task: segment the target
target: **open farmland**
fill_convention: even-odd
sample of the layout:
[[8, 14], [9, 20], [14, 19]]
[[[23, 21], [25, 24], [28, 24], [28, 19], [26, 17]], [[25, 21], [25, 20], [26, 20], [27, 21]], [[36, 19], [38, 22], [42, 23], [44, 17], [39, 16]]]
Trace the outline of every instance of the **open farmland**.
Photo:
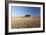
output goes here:
[[33, 16], [29, 17], [10, 17], [12, 18], [11, 23], [11, 27], [14, 28], [36, 28], [40, 27], [40, 17], [38, 16]]

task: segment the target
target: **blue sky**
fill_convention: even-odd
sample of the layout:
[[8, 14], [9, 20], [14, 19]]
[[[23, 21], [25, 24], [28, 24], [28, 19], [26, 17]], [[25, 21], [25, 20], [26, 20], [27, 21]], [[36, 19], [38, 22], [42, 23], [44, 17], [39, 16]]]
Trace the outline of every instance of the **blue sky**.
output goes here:
[[12, 17], [13, 16], [22, 16], [29, 15], [36, 16], [40, 16], [40, 7], [30, 7], [18, 6], [11, 6]]

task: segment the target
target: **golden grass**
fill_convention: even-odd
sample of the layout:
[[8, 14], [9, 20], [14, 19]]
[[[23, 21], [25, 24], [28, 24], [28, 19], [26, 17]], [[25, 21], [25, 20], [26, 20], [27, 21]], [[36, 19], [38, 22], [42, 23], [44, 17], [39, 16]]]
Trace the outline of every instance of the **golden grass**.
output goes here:
[[40, 27], [40, 17], [35, 16], [37, 17], [32, 16], [34, 17], [12, 17], [12, 19], [11, 24], [12, 22], [11, 27], [14, 28], [36, 28]]

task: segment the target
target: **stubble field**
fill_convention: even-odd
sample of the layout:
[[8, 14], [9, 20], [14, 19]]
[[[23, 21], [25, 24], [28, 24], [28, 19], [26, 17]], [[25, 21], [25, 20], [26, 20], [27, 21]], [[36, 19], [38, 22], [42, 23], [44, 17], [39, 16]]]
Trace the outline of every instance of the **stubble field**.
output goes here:
[[11, 27], [12, 29], [17, 28], [36, 28], [40, 27], [40, 17], [38, 16], [32, 16], [30, 17], [10, 17], [12, 18], [11, 23]]

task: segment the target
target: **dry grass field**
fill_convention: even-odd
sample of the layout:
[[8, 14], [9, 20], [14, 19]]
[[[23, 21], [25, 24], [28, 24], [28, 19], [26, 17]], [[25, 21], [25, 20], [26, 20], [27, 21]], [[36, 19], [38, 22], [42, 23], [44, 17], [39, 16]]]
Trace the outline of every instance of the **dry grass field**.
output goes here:
[[36, 28], [40, 27], [40, 17], [38, 16], [32, 16], [30, 17], [10, 17], [12, 18], [11, 23], [12, 23], [11, 26], [13, 28]]

